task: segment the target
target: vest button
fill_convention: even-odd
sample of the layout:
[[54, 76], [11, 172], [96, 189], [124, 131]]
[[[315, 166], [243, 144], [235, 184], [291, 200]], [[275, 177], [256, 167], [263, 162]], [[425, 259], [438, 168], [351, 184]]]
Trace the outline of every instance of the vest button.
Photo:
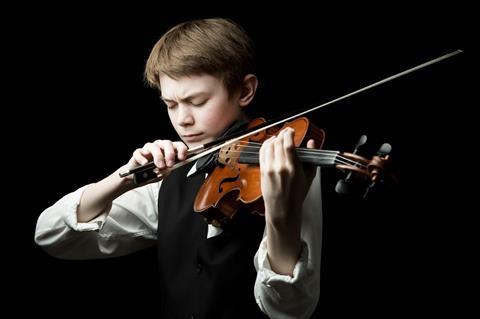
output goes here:
[[203, 265], [201, 263], [197, 263], [197, 267], [196, 270], [197, 274], [201, 273], [202, 269], [203, 269]]

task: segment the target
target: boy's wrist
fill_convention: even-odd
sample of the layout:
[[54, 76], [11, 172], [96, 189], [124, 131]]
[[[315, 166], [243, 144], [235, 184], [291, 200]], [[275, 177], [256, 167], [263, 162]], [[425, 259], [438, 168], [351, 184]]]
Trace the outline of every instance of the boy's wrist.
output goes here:
[[295, 207], [290, 207], [286, 209], [283, 207], [271, 207], [267, 206], [265, 209], [266, 222], [272, 226], [280, 229], [293, 226], [291, 225], [296, 225], [301, 223], [302, 210], [301, 206]]
[[135, 184], [132, 175], [127, 176], [125, 177], [121, 177], [119, 173], [124, 171], [124, 167], [121, 167], [111, 175], [112, 180], [113, 178], [114, 185], [116, 185], [116, 187], [120, 194], [122, 194], [139, 186]]

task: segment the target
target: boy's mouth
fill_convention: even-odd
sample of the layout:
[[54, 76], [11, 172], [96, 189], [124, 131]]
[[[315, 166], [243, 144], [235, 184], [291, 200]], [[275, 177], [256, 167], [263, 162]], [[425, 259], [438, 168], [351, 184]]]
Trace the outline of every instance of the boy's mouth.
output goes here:
[[199, 140], [203, 138], [203, 133], [197, 133], [195, 134], [186, 134], [182, 135], [182, 139], [189, 142], [194, 142]]

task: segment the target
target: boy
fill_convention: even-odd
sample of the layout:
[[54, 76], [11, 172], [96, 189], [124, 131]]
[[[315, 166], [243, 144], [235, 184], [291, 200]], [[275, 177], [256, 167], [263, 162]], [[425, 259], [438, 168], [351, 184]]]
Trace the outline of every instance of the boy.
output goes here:
[[[206, 224], [201, 216], [193, 211], [193, 202], [197, 191], [209, 170], [198, 162], [175, 170], [162, 180], [156, 180], [140, 187], [134, 183], [131, 176], [121, 178], [118, 173], [153, 160], [160, 170], [186, 159], [187, 149], [215, 140], [236, 123], [246, 119], [243, 110], [252, 100], [256, 92], [258, 81], [254, 73], [255, 59], [251, 40], [241, 28], [231, 21], [223, 19], [205, 19], [182, 23], [168, 31], [155, 45], [147, 62], [145, 74], [150, 85], [158, 89], [167, 107], [170, 120], [182, 141], [158, 140], [134, 151], [128, 163], [101, 181], [85, 186], [61, 199], [42, 213], [38, 219], [35, 241], [53, 256], [70, 259], [100, 258], [124, 255], [157, 243], [160, 274], [160, 312], [162, 318], [264, 318], [308, 318], [315, 308], [319, 297], [321, 230], [320, 175], [314, 170], [304, 168], [296, 156], [293, 141], [293, 129], [285, 130], [263, 143], [260, 152], [261, 187], [265, 205], [265, 218], [239, 211], [233, 220], [222, 228]], [[313, 141], [308, 141], [308, 147], [314, 147]]]

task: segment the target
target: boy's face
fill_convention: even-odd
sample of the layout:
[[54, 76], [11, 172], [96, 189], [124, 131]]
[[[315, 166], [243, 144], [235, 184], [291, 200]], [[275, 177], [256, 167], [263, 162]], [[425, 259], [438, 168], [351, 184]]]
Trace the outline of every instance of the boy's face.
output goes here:
[[163, 74], [160, 77], [160, 83], [162, 91], [162, 99], [166, 103], [170, 120], [179, 136], [189, 148], [197, 146], [214, 140], [218, 137], [235, 121], [243, 116], [239, 102], [240, 93], [234, 95], [229, 97], [227, 90], [221, 80], [211, 75], [197, 75], [186, 77], [182, 77], [175, 80]]

